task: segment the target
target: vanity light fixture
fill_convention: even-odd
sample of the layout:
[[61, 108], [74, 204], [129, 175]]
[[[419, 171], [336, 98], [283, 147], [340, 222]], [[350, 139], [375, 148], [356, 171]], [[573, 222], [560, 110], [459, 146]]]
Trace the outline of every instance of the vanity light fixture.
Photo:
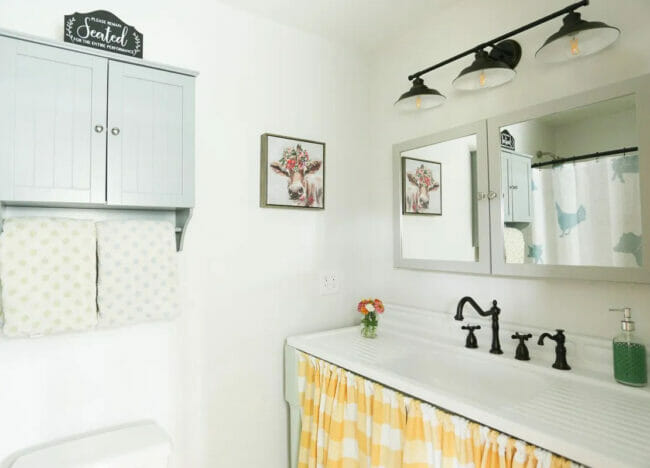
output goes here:
[[472, 48], [411, 75], [407, 78], [412, 82], [412, 87], [395, 102], [395, 107], [400, 110], [422, 110], [438, 106], [447, 99], [439, 92], [425, 85], [422, 76], [434, 70], [472, 54], [475, 55], [474, 63], [462, 70], [453, 81], [454, 88], [461, 90], [477, 90], [500, 86], [514, 79], [516, 74], [515, 69], [521, 57], [521, 48], [518, 42], [509, 38], [564, 15], [563, 25], [558, 32], [549, 37], [535, 55], [538, 59], [549, 62], [557, 62], [595, 53], [614, 43], [620, 34], [619, 29], [597, 21], [586, 21], [581, 19], [580, 14], [574, 11], [589, 4], [589, 0], [582, 0], [484, 43], [478, 45]]
[[576, 12], [570, 12], [563, 20], [563, 24], [559, 31], [550, 36], [536, 53], [535, 57], [543, 62], [552, 63], [561, 62], [570, 60], [599, 52], [615, 42], [620, 34], [620, 29], [598, 21], [586, 21], [582, 19], [580, 14]]
[[423, 79], [418, 77], [413, 80], [412, 88], [401, 96], [395, 103], [395, 107], [403, 111], [414, 111], [428, 109], [441, 105], [447, 98], [437, 91], [426, 86]]
[[521, 54], [521, 47], [517, 41], [511, 40], [506, 40], [494, 46], [489, 53], [483, 49], [478, 50], [475, 55], [475, 59], [473, 63], [461, 71], [457, 78], [454, 79], [452, 83], [455, 88], [461, 90], [474, 90], [495, 87], [506, 83], [514, 79], [516, 73], [514, 69], [520, 60]]

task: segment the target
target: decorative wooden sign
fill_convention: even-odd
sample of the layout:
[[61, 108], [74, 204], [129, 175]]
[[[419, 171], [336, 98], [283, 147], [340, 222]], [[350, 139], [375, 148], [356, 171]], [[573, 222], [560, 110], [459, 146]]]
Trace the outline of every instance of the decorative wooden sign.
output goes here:
[[143, 35], [133, 27], [125, 23], [112, 13], [104, 10], [98, 10], [88, 13], [76, 13], [69, 15], [65, 15], [64, 32], [64, 40], [67, 42], [139, 58], [143, 58]]
[[515, 151], [515, 140], [508, 130], [503, 130], [501, 133], [501, 147], [507, 149]]

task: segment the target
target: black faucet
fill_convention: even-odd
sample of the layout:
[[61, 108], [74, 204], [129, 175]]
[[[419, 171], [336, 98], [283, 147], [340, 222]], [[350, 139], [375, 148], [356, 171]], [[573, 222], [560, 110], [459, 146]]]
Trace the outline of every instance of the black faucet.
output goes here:
[[567, 351], [565, 345], [566, 337], [564, 334], [564, 330], [558, 328], [555, 335], [551, 335], [548, 333], [544, 333], [539, 337], [538, 341], [538, 345], [543, 345], [544, 338], [548, 338], [556, 342], [555, 353], [556, 351], [556, 358], [554, 363], [551, 367], [561, 370], [570, 370], [571, 368], [566, 360], [566, 353]]
[[492, 320], [492, 341], [490, 353], [495, 354], [503, 354], [500, 344], [499, 337], [499, 328], [498, 317], [501, 310], [497, 306], [497, 300], [492, 300], [492, 307], [487, 311], [483, 311], [474, 300], [474, 299], [468, 296], [464, 296], [458, 303], [456, 314], [454, 318], [459, 321], [463, 320], [463, 308], [466, 303], [470, 303], [479, 315], [486, 317], [487, 316], [491, 316]]

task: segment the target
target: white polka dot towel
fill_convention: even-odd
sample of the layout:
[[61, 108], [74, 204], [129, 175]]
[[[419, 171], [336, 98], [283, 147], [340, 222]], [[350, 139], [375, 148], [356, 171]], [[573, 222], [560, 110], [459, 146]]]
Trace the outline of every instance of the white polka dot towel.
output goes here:
[[113, 326], [162, 319], [169, 319], [178, 314], [178, 274], [177, 270], [174, 226], [169, 222], [134, 220], [125, 221], [107, 221], [97, 223], [98, 271], [97, 300], [100, 326]]
[[93, 328], [97, 323], [96, 302], [96, 237], [95, 222], [88, 221], [42, 218], [8, 218], [4, 222], [0, 245], [0, 281], [2, 285], [2, 304], [4, 319], [3, 332], [9, 336], [32, 336]]

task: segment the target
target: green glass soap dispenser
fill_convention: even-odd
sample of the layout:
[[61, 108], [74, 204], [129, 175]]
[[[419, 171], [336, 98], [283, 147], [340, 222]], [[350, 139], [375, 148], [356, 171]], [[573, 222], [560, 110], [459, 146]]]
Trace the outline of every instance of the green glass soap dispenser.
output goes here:
[[623, 312], [624, 317], [621, 323], [621, 333], [614, 337], [613, 342], [614, 377], [617, 382], [627, 385], [641, 387], [647, 385], [647, 374], [646, 349], [644, 345], [635, 334], [635, 325], [631, 318], [631, 309], [628, 307], [620, 309], [609, 309], [612, 311]]

